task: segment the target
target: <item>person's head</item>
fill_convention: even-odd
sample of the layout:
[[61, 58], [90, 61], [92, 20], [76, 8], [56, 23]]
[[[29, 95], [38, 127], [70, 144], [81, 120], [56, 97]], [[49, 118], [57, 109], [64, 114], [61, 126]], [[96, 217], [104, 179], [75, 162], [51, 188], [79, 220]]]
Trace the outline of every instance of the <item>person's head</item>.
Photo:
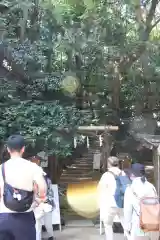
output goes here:
[[130, 171], [131, 175], [132, 176], [130, 176], [132, 180], [136, 178], [139, 178], [140, 177], [143, 183], [144, 181], [145, 183], [146, 178], [145, 177], [145, 168], [143, 164], [137, 163], [133, 163], [135, 164], [132, 164]]
[[113, 167], [119, 167], [119, 162], [120, 162], [118, 158], [114, 156], [110, 156], [108, 159], [108, 168]]
[[41, 162], [41, 161], [39, 157], [38, 156], [34, 156], [32, 157], [31, 158], [31, 162], [36, 163], [39, 167]]
[[24, 138], [20, 135], [13, 135], [9, 137], [7, 141], [7, 149], [9, 153], [12, 157], [14, 155], [18, 156], [22, 156], [25, 150], [25, 142]]

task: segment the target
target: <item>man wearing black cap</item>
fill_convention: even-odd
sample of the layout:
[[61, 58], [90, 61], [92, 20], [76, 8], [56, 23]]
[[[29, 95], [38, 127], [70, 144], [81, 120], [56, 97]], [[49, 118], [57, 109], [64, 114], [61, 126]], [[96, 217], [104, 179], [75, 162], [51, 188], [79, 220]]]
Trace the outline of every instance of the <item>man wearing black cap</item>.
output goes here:
[[1, 190], [0, 209], [0, 231], [6, 231], [11, 232], [14, 236], [16, 240], [36, 240], [35, 220], [33, 211], [34, 193], [36, 188], [39, 196], [42, 201], [45, 200], [46, 190], [46, 184], [43, 176], [43, 172], [41, 168], [36, 164], [22, 158], [22, 156], [25, 150], [25, 143], [24, 138], [20, 135], [13, 135], [8, 138], [7, 145], [7, 149], [10, 155], [10, 159], [4, 164], [0, 165], [0, 186]]

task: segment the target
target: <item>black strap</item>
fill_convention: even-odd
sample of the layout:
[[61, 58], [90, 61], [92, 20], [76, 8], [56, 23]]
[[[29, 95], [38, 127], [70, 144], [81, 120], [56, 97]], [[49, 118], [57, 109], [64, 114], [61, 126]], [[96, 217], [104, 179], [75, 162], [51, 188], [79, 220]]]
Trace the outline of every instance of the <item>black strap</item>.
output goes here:
[[5, 183], [6, 178], [5, 177], [5, 171], [4, 162], [2, 165], [2, 174], [3, 180]]

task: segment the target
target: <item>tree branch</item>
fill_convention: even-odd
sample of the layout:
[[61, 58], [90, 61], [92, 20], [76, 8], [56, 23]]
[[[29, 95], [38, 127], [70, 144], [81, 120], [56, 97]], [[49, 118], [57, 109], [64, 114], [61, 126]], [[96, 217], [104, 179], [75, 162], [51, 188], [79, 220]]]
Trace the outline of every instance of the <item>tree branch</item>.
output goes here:
[[139, 45], [134, 53], [131, 50], [131, 53], [123, 57], [120, 61], [119, 68], [120, 66], [120, 71], [123, 72], [124, 68], [126, 69], [130, 68], [135, 61], [138, 60], [141, 55], [142, 55], [146, 48], [146, 43], [149, 37], [149, 35], [151, 31], [160, 21], [160, 19], [158, 19], [152, 26], [152, 21], [154, 17], [156, 9], [157, 6], [160, 1], [160, 0], [152, 0], [151, 6], [147, 17], [146, 20], [146, 27], [142, 29], [142, 31], [140, 35], [140, 41], [141, 41]]
[[157, 5], [158, 5], [159, 1], [160, 0], [152, 0], [151, 6], [147, 17], [146, 20], [146, 24], [147, 28], [150, 28], [151, 26], [152, 20], [153, 20]]
[[160, 23], [160, 18], [156, 20], [154, 24], [153, 23], [151, 28], [152, 30], [155, 26], [156, 27], [157, 24]]

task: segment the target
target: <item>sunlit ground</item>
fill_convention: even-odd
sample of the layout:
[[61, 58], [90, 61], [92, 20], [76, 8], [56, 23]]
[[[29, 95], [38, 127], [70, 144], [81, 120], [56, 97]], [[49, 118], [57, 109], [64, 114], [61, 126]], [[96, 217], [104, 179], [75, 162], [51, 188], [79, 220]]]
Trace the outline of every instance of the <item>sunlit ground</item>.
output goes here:
[[[104, 240], [104, 235], [100, 236], [99, 232], [99, 228], [93, 227], [67, 227], [63, 229], [62, 232], [56, 231], [55, 230], [55, 234], [56, 240], [90, 240]], [[115, 234], [114, 239], [117, 240], [123, 240], [123, 234]]]

